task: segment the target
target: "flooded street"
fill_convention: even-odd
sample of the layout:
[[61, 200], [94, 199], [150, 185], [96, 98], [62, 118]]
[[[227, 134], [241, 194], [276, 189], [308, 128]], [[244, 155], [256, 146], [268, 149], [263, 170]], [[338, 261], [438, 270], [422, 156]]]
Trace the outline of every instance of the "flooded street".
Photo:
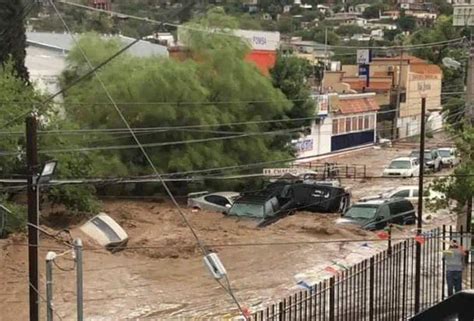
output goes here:
[[[130, 238], [127, 250], [113, 254], [100, 249], [79, 232], [77, 228], [72, 229], [72, 236], [84, 238], [84, 303], [86, 320], [179, 320], [215, 317], [220, 320], [226, 316], [237, 315], [237, 310], [230, 297], [210, 276], [203, 263], [201, 255], [192, 236], [174, 208], [168, 204], [132, 201], [105, 202], [105, 210], [125, 228]], [[333, 275], [325, 269], [330, 266], [337, 268], [354, 264], [387, 247], [386, 241], [359, 242], [328, 242], [340, 240], [377, 239], [376, 233], [361, 230], [336, 227], [334, 222], [339, 216], [335, 214], [300, 213], [283, 219], [263, 229], [256, 228], [255, 221], [229, 218], [216, 213], [186, 211], [187, 216], [206, 246], [218, 253], [227, 270], [235, 294], [243, 306], [255, 311], [298, 290], [297, 281], [304, 280], [309, 285]], [[27, 251], [25, 238], [0, 240], [0, 286], [3, 290], [0, 295], [1, 320], [26, 320], [28, 314]], [[75, 273], [54, 269], [54, 300], [57, 314], [64, 320], [74, 320], [76, 303], [75, 286]], [[380, 176], [383, 168], [394, 157], [406, 154], [408, 148], [392, 148], [382, 150], [370, 149], [342, 156], [333, 160], [339, 163], [367, 164], [369, 176]], [[404, 185], [417, 185], [416, 179], [368, 179], [362, 180], [344, 179], [342, 184], [350, 188], [354, 201], [362, 196], [377, 194], [383, 189]], [[50, 239], [42, 238], [40, 253], [41, 262], [40, 291], [44, 297], [45, 288], [44, 258], [48, 249], [53, 248], [58, 254], [68, 248]], [[445, 212], [440, 212], [424, 225], [426, 229], [451, 222], [452, 217]], [[414, 237], [414, 226], [406, 226], [394, 232], [394, 237]], [[59, 267], [66, 269], [72, 267], [71, 254], [66, 254], [58, 260]], [[41, 312], [45, 318], [45, 305], [42, 301]]]

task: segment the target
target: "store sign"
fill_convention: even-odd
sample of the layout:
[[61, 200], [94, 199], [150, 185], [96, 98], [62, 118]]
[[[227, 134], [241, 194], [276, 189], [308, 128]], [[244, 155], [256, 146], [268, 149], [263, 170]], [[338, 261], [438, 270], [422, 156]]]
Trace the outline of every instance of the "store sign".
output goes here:
[[369, 75], [369, 65], [360, 65], [358, 71], [359, 79], [363, 80], [367, 80], [367, 78]]
[[263, 169], [263, 175], [266, 176], [281, 176], [285, 174], [291, 174], [297, 176], [303, 173], [307, 172], [307, 169], [301, 168], [267, 168]]
[[357, 64], [362, 65], [366, 65], [370, 63], [371, 61], [371, 53], [369, 49], [360, 49], [362, 50], [357, 50]]
[[312, 151], [313, 149], [313, 139], [303, 139], [305, 140], [301, 140], [295, 143], [295, 148], [297, 152], [301, 152]]

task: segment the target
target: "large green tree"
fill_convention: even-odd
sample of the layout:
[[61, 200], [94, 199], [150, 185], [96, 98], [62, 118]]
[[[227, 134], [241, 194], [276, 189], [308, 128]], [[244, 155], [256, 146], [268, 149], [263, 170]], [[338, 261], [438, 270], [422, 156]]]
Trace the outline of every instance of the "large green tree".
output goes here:
[[[175, 127], [164, 131], [150, 132], [140, 136], [141, 143], [169, 145], [149, 147], [148, 151], [157, 167], [164, 172], [184, 171], [214, 167], [236, 165], [290, 157], [293, 152], [290, 134], [280, 135], [269, 133], [275, 127], [270, 123], [254, 123], [261, 121], [283, 119], [288, 117], [294, 107], [280, 90], [274, 87], [270, 79], [262, 74], [253, 64], [244, 60], [250, 49], [247, 43], [232, 35], [229, 30], [238, 25], [238, 21], [227, 16], [218, 8], [188, 25], [180, 31], [180, 37], [188, 46], [190, 59], [184, 61], [155, 57], [139, 58], [124, 54], [102, 69], [100, 74], [112, 96], [120, 103], [120, 107], [133, 127]], [[114, 108], [109, 103], [96, 79], [92, 78], [71, 89], [66, 98], [68, 117], [85, 128], [109, 128], [124, 127]], [[95, 66], [120, 46], [118, 40], [104, 41], [93, 35], [87, 35], [80, 40], [80, 44]], [[134, 148], [120, 150], [120, 158], [133, 174], [150, 173], [149, 168], [140, 151]], [[68, 55], [68, 69], [64, 76], [65, 83], [86, 72], [88, 68], [77, 47]], [[134, 145], [132, 138], [111, 136], [107, 144], [99, 143], [94, 145]], [[244, 135], [238, 138], [220, 140], [216, 138], [231, 135]], [[208, 139], [205, 143], [179, 143], [175, 142]], [[199, 128], [176, 129], [176, 126], [203, 126]], [[276, 140], [281, 148], [274, 148]], [[242, 124], [236, 125], [225, 125], [237, 122]], [[103, 151], [109, 153], [116, 151]]]
[[15, 74], [26, 82], [29, 82], [29, 76], [26, 66], [25, 68], [26, 44], [26, 39], [24, 23], [27, 13], [24, 4], [22, 0], [0, 0], [0, 64], [4, 65], [11, 59], [13, 63]]

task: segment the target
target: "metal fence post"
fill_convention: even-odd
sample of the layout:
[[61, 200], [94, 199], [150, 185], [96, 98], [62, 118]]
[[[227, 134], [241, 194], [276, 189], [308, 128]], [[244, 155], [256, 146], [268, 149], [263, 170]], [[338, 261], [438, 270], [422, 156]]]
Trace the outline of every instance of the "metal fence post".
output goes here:
[[335, 277], [331, 277], [329, 281], [329, 321], [335, 321]]
[[[445, 260], [444, 255], [443, 255], [442, 260], [442, 298], [440, 299], [444, 300], [445, 298], [445, 279], [446, 281], [445, 274]], [[446, 249], [446, 242], [445, 244], [446, 236], [446, 225], [443, 225], [442, 232], [442, 249], [443, 253]]]
[[52, 271], [52, 267], [53, 261], [56, 257], [56, 253], [54, 252], [48, 252], [46, 256], [46, 289], [47, 317], [47, 321], [53, 321], [53, 309], [52, 305], [53, 295], [53, 288]]
[[375, 275], [374, 271], [375, 267], [375, 261], [374, 257], [370, 257], [369, 276], [369, 320], [372, 321], [374, 320], [374, 299], [375, 279]]
[[82, 267], [83, 261], [82, 255], [83, 245], [81, 239], [75, 239], [74, 242], [74, 246], [76, 258], [76, 275], [77, 297], [77, 321], [83, 321], [83, 265]]

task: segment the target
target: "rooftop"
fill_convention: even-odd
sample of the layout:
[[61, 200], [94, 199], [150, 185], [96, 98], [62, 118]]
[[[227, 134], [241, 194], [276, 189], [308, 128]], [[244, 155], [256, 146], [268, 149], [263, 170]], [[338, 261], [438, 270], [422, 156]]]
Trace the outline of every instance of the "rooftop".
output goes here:
[[[26, 32], [27, 40], [27, 45], [34, 46], [59, 51], [66, 53], [72, 49], [74, 45], [74, 41], [69, 33], [35, 32]], [[160, 56], [168, 56], [168, 49], [164, 46], [141, 40], [127, 50], [132, 55], [139, 57]], [[116, 38], [121, 40], [124, 46], [132, 43], [136, 39], [119, 35], [115, 36], [105, 35], [101, 35], [105, 39], [109, 39]]]
[[344, 114], [353, 114], [358, 113], [371, 112], [379, 110], [381, 108], [378, 104], [375, 99], [375, 94], [361, 94], [339, 95], [338, 100], [336, 104], [339, 113]]

